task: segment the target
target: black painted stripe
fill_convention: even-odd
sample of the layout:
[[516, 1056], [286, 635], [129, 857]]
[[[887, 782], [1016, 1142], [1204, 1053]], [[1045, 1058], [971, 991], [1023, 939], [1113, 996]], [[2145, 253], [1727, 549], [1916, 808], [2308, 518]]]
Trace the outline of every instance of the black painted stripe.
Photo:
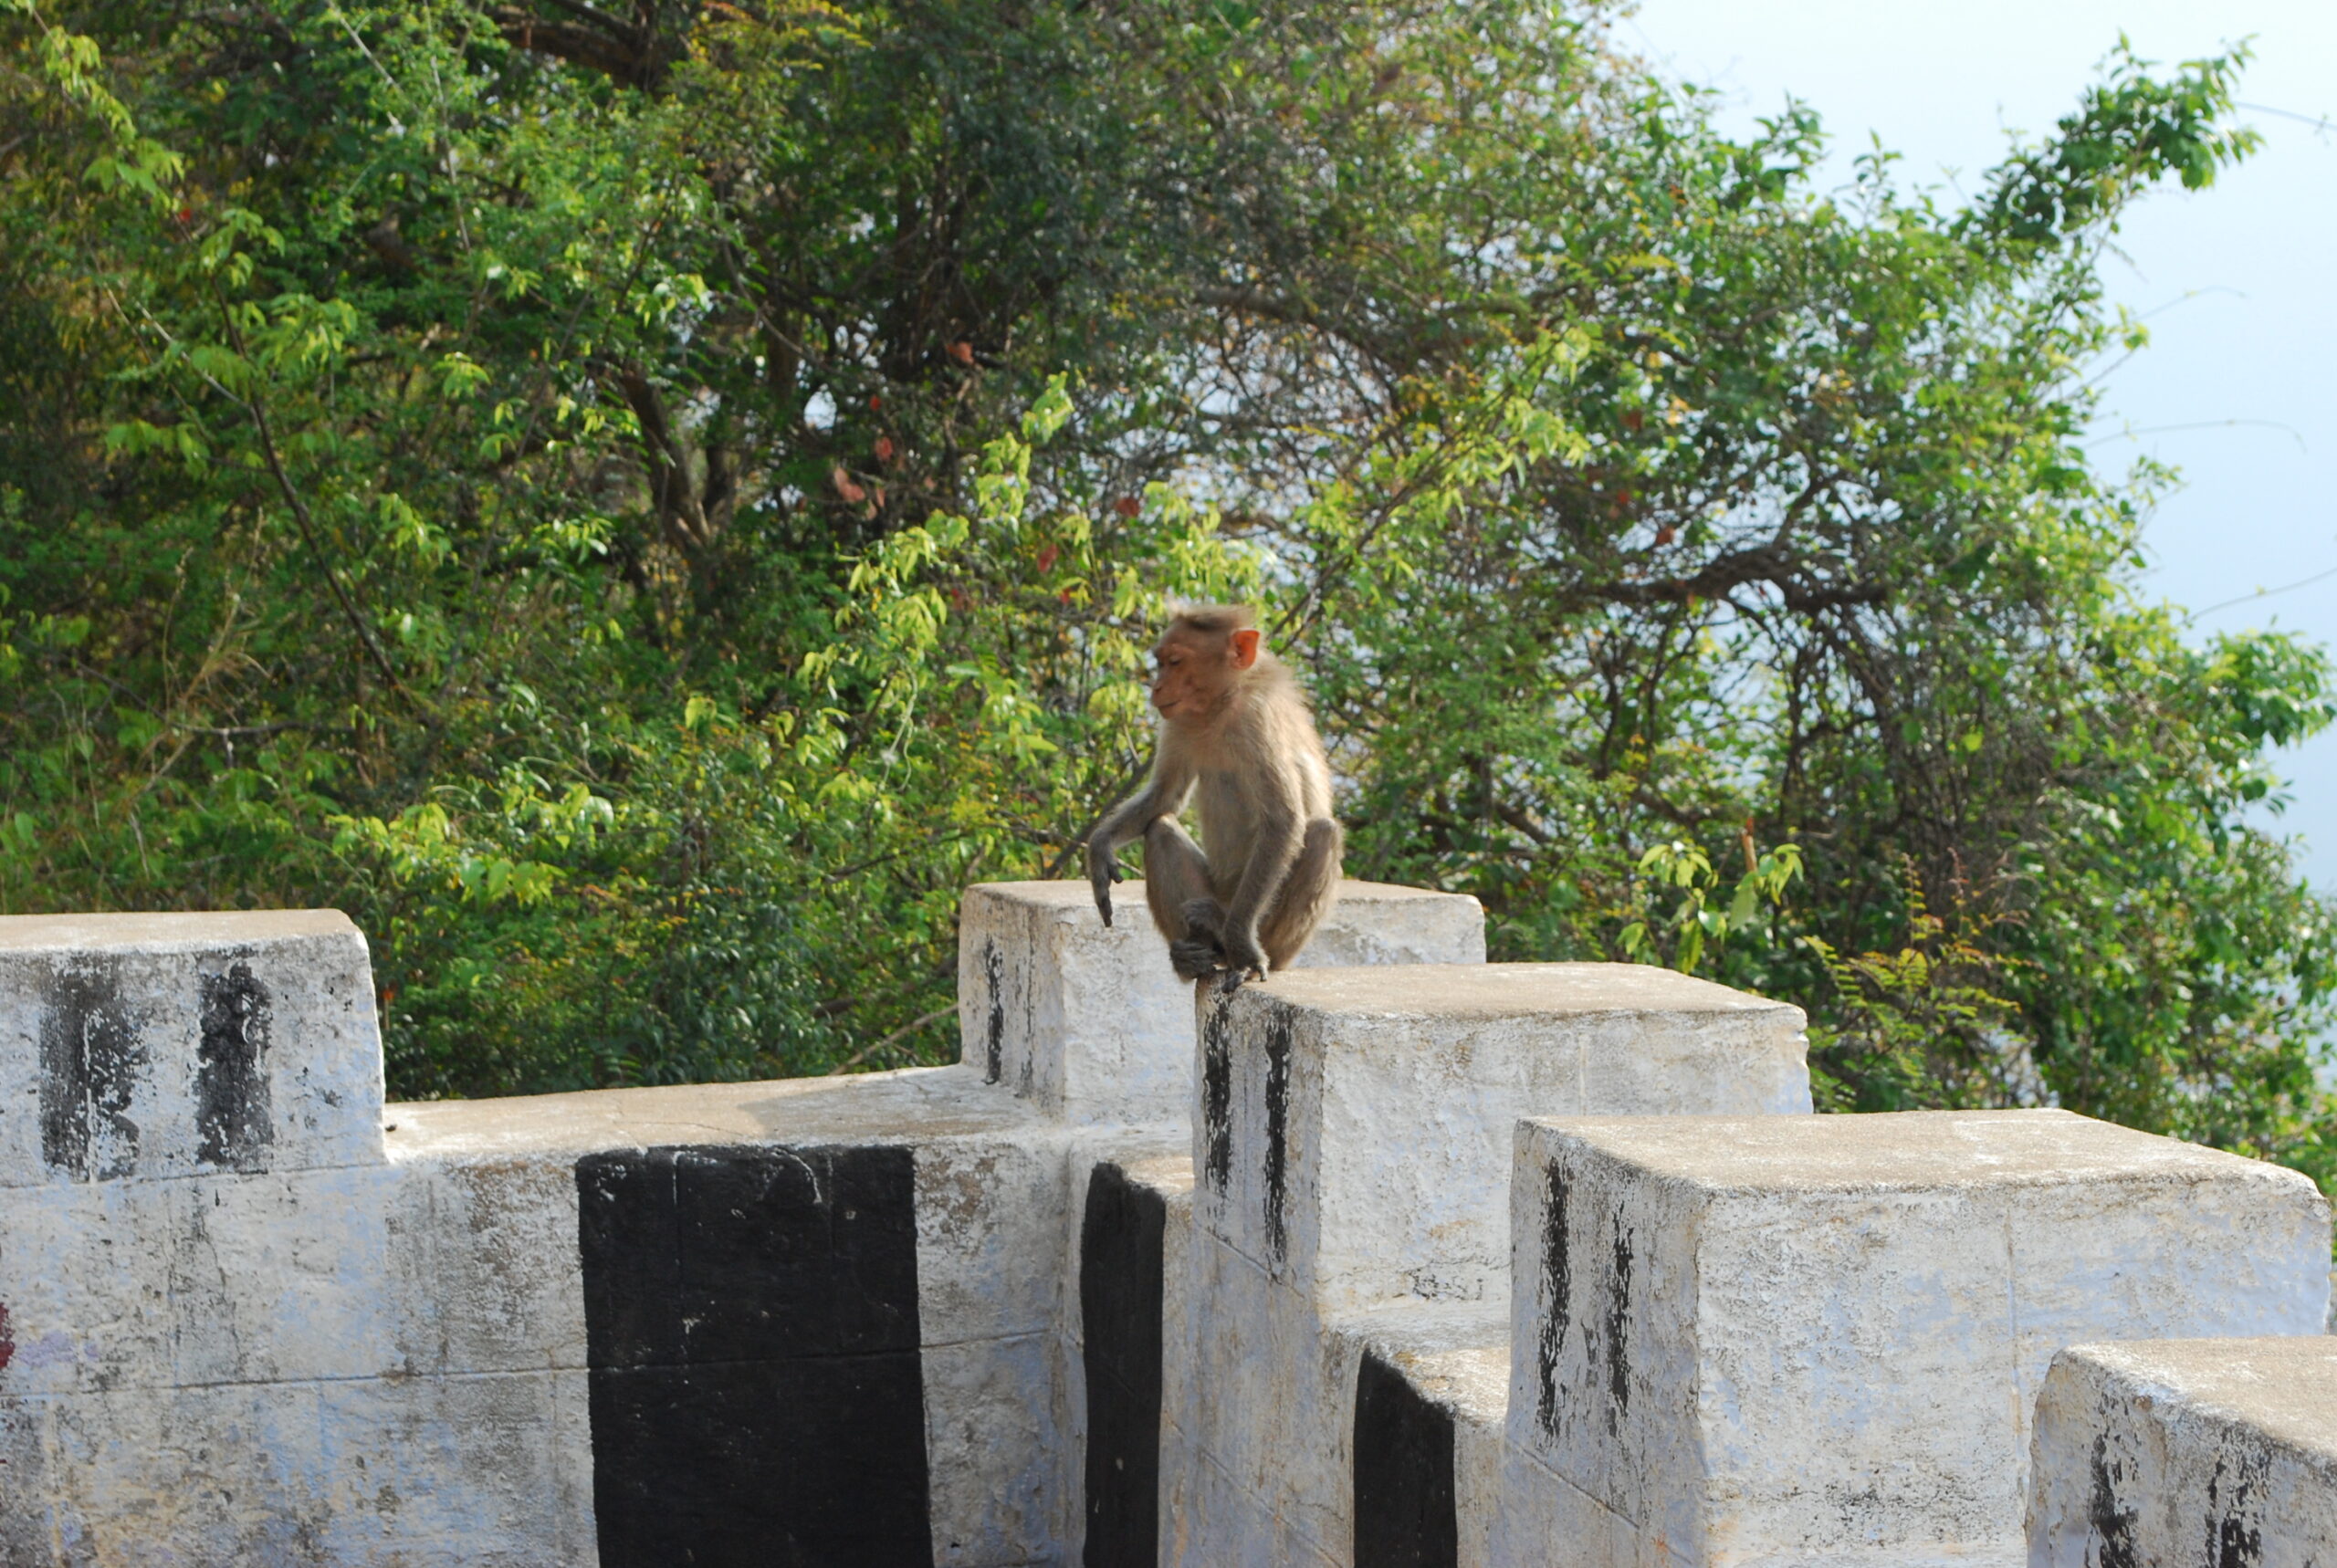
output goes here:
[[1458, 1568], [1458, 1544], [1453, 1423], [1450, 1413], [1423, 1397], [1400, 1373], [1367, 1350], [1358, 1371], [1355, 1410], [1353, 1561], [1357, 1568]]
[[141, 1129], [126, 1115], [150, 1067], [149, 1055], [122, 996], [118, 963], [110, 956], [90, 956], [51, 965], [44, 985], [38, 1031], [40, 1126], [45, 1166], [79, 1181], [110, 1180], [131, 1175], [136, 1169]]
[[1205, 1152], [1204, 1175], [1211, 1189], [1221, 1194], [1227, 1190], [1231, 1169], [1231, 1043], [1228, 1010], [1221, 999], [1212, 999], [1203, 1029], [1203, 1113]]
[[997, 1084], [1001, 1080], [1002, 1070], [1002, 1051], [1005, 1023], [1002, 990], [1002, 958], [995, 942], [985, 941], [983, 959], [987, 1003], [984, 1084]]
[[1130, 1181], [1117, 1166], [1105, 1162], [1093, 1168], [1083, 1219], [1080, 1288], [1088, 1421], [1085, 1463], [1085, 1568], [1152, 1568], [1157, 1562], [1164, 1285], [1165, 1202], [1159, 1193]]
[[603, 1568], [928, 1565], [932, 1559], [917, 1287], [914, 1161], [906, 1148], [667, 1147], [587, 1155], [576, 1165], [599, 1550]]
[[1270, 1026], [1265, 1044], [1268, 1071], [1265, 1090], [1266, 1139], [1263, 1171], [1265, 1230], [1270, 1255], [1275, 1263], [1287, 1260], [1286, 1201], [1288, 1103], [1293, 1032], [1288, 1013], [1279, 1012]]
[[198, 1066], [195, 1086], [199, 1160], [248, 1174], [267, 1170], [273, 1139], [272, 1099], [265, 1065], [273, 1011], [270, 993], [246, 962], [235, 962], [223, 973], [200, 977]]
[[1546, 1314], [1539, 1331], [1537, 1348], [1537, 1421], [1543, 1431], [1554, 1438], [1560, 1435], [1561, 1414], [1558, 1403], [1557, 1375], [1571, 1319], [1572, 1272], [1569, 1249], [1568, 1189], [1564, 1168], [1554, 1162], [1546, 1170], [1547, 1194], [1543, 1251], [1543, 1272]]

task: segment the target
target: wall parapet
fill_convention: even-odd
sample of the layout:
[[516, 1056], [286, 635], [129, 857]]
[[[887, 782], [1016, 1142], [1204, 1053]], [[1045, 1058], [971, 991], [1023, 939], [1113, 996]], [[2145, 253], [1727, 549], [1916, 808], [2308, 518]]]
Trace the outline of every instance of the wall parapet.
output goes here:
[[[335, 913], [0, 920], [0, 1563], [40, 1568], [154, 1558], [195, 1564], [709, 1563], [1465, 1564], [1739, 1568], [1772, 1562], [2009, 1562], [2022, 1545], [2077, 1561], [2086, 1457], [2105, 1444], [2169, 1452], [2167, 1388], [2230, 1405], [2229, 1368], [2290, 1366], [2292, 1340], [2197, 1340], [2141, 1396], [2130, 1339], [2310, 1333], [2327, 1312], [2328, 1208], [2294, 1173], [2052, 1112], [1814, 1118], [1796, 1009], [1640, 966], [1487, 964], [1474, 901], [1350, 882], [1309, 967], [1227, 992], [1175, 983], [1134, 889], [1106, 933], [1081, 883], [969, 889], [959, 950], [964, 1059], [955, 1066], [851, 1077], [384, 1106], [364, 939]], [[2320, 1540], [2313, 1465], [2256, 1443], [2235, 1416], [2180, 1476], [2292, 1473], [2297, 1503], [2245, 1516], [2263, 1542]]]

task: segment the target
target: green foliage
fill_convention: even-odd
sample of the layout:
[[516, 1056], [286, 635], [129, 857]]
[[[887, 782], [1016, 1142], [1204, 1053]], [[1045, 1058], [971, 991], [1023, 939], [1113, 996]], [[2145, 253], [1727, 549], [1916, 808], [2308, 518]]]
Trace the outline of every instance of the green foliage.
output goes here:
[[2226, 122], [2240, 55], [2158, 70], [2122, 49], [2049, 141], [2016, 149], [1968, 209], [1899, 186], [1879, 153], [1839, 192], [1814, 188], [1822, 130], [1797, 107], [1740, 142], [1614, 47], [1603, 5], [1408, 0], [1231, 9], [1216, 4], [548, 6], [278, 1], [240, 7], [0, 2], [0, 908], [340, 904], [372, 935], [394, 1091], [444, 1095], [890, 1065], [948, 1056], [956, 898], [968, 880], [1063, 874], [1090, 819], [1145, 762], [1144, 653], [1168, 599], [1251, 597], [1311, 682], [1339, 776], [1353, 873], [1476, 893], [1500, 957], [1645, 957], [1800, 1001], [1829, 1105], [2059, 1103], [2328, 1169], [2311, 1045], [2329, 1022], [2332, 922], [2270, 830], [2271, 755], [2329, 722], [2333, 685], [2320, 651], [2272, 635], [2194, 644], [2134, 588], [2141, 523], [2165, 473], [2097, 474], [2080, 447], [2101, 360], [2143, 339], [2102, 308], [2094, 264], [2127, 204], [2167, 176], [2197, 187], [2253, 144]]

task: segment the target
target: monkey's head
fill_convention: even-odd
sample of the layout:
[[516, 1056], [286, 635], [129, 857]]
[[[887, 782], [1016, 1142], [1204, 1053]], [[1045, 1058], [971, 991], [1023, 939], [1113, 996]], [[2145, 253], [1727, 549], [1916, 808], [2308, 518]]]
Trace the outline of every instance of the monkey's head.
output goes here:
[[1244, 673], [1253, 669], [1260, 656], [1260, 638], [1253, 612], [1248, 606], [1192, 606], [1178, 611], [1155, 649], [1156, 672], [1151, 691], [1151, 703], [1164, 718], [1179, 725], [1203, 724], [1220, 711]]

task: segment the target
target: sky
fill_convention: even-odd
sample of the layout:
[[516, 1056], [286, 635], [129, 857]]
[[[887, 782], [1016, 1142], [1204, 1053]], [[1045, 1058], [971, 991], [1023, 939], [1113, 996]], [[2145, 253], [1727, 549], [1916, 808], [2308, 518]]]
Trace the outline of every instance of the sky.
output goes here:
[[[2198, 193], [2169, 184], [2130, 212], [2103, 278], [2112, 299], [2149, 317], [2153, 345], [2109, 374], [2092, 455], [2113, 473], [2142, 454], [2179, 468], [2183, 486], [2162, 503], [2147, 527], [2144, 591], [2193, 612], [2196, 633], [2277, 626], [2337, 646], [2337, 0], [2228, 0], [2212, 5], [2140, 0], [1645, 0], [1617, 34], [1670, 76], [1721, 91], [1723, 128], [1743, 131], [1793, 96], [1818, 110], [1833, 137], [1834, 173], [1843, 181], [1872, 133], [1902, 155], [1901, 181], [1975, 194], [2014, 133], [2034, 140], [2051, 132], [2123, 34], [2143, 57], [2170, 66], [2248, 39], [2256, 56], [2239, 81], [2240, 120], [2263, 134], [2263, 149]], [[2337, 729], [2275, 758], [2291, 798], [2278, 830], [2303, 839], [2303, 866], [2320, 890], [2337, 894]]]

